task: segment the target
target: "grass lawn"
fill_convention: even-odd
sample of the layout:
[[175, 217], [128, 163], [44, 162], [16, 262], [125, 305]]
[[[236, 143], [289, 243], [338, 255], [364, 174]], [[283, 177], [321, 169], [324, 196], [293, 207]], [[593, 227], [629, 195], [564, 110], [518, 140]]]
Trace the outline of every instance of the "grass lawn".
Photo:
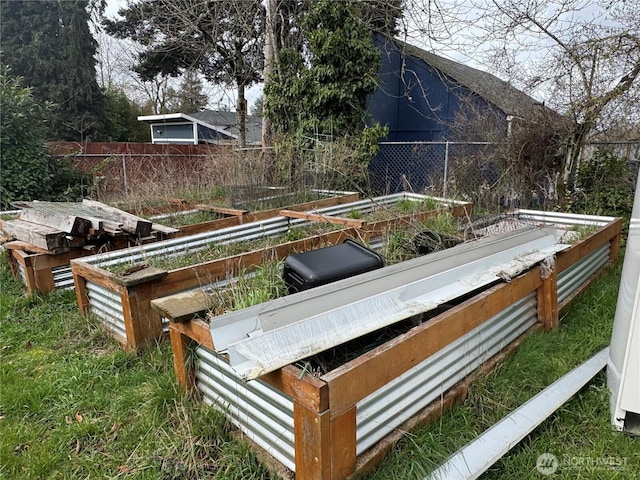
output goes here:
[[[2, 357], [0, 372], [0, 479], [82, 479], [105, 478], [167, 479], [262, 479], [270, 476], [244, 441], [237, 440], [223, 416], [197, 400], [181, 393], [174, 380], [170, 348], [168, 341], [139, 354], [123, 352], [111, 337], [102, 332], [97, 321], [83, 317], [77, 308], [73, 291], [23, 297], [23, 287], [12, 279], [5, 261], [0, 261], [0, 350]], [[476, 380], [466, 402], [444, 413], [441, 419], [404, 437], [370, 479], [422, 479], [447, 456], [556, 379], [608, 344], [614, 315], [622, 261], [617, 267], [611, 268], [572, 306], [556, 332], [532, 334], [498, 369]], [[640, 478], [640, 439], [614, 432], [609, 422], [609, 398], [604, 373], [599, 376], [485, 474], [483, 478], [611, 478], [627, 479]], [[545, 477], [536, 471], [536, 457], [546, 452], [555, 454], [561, 466], [553, 476]], [[618, 459], [617, 464], [606, 468], [585, 465], [595, 458]]]

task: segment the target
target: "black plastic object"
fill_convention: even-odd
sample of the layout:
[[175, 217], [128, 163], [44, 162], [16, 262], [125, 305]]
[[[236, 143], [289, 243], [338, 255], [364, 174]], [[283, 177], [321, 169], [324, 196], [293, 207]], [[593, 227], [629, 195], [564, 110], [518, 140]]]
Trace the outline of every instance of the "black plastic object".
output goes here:
[[424, 230], [416, 235], [413, 240], [413, 244], [415, 252], [421, 255], [432, 253], [436, 251], [447, 249], [464, 242], [461, 238], [430, 230]]
[[376, 269], [383, 266], [383, 260], [378, 254], [354, 241], [347, 239], [344, 243], [289, 256], [285, 259], [283, 277], [285, 283], [290, 294], [305, 290]]

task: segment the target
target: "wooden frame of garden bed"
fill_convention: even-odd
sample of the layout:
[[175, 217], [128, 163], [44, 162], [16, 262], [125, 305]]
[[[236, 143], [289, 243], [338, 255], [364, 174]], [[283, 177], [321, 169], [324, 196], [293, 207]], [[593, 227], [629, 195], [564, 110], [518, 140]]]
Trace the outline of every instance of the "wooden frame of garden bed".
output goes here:
[[[359, 200], [359, 193], [337, 192], [341, 195], [324, 199], [314, 200], [281, 208], [277, 208], [254, 212], [249, 212], [245, 210], [228, 210], [229, 216], [218, 219], [180, 227], [180, 231], [176, 236], [181, 237], [243, 224], [268, 219], [279, 215], [281, 210], [286, 209], [294, 211], [305, 211], [323, 207], [346, 204]], [[217, 211], [223, 212], [224, 209], [217, 208]], [[199, 208], [196, 204], [193, 208]], [[236, 212], [231, 215], [230, 212]]]
[[[71, 264], [77, 300], [80, 310], [87, 315], [91, 310], [90, 294], [87, 287], [88, 283], [99, 286], [105, 299], [105, 309], [118, 310], [116, 314], [122, 316], [117, 328], [110, 328], [111, 332], [125, 349], [137, 349], [163, 337], [164, 333], [161, 316], [151, 308], [151, 300], [190, 289], [196, 289], [205, 284], [210, 284], [246, 269], [261, 265], [266, 258], [281, 260], [291, 253], [305, 251], [342, 242], [348, 238], [364, 241], [388, 231], [407, 221], [422, 221], [446, 212], [458, 217], [471, 216], [472, 204], [459, 202], [450, 207], [402, 216], [392, 219], [368, 224], [356, 221], [363, 229], [346, 228], [328, 233], [259, 250], [168, 271], [151, 268], [144, 269], [127, 276], [117, 275], [99, 267], [80, 261], [72, 260]], [[352, 224], [353, 219], [344, 219], [345, 223]]]
[[[552, 330], [558, 326], [559, 316], [608, 264], [617, 261], [621, 232], [621, 219], [613, 219], [607, 225], [557, 255], [553, 270], [535, 267], [508, 282], [495, 285], [407, 332], [319, 377], [312, 376], [296, 366], [289, 365], [267, 374], [257, 380], [290, 399], [293, 404], [293, 432], [295, 451], [295, 476], [296, 480], [352, 478], [375, 468], [398, 439], [409, 429], [439, 416], [443, 408], [466, 396], [473, 373], [441, 393], [440, 400], [424, 406], [420, 411], [373, 446], [357, 455], [356, 416], [359, 402], [386, 385], [489, 321], [501, 312], [528, 298], [534, 303], [537, 322], [478, 368], [486, 370], [497, 364], [503, 356], [517, 346], [525, 335], [533, 329]], [[170, 322], [170, 334], [177, 380], [186, 389], [196, 388], [196, 372], [193, 362], [194, 349], [204, 348], [213, 352], [214, 346], [209, 325], [195, 316], [189, 321]], [[261, 455], [282, 475], [292, 477], [292, 472], [258, 446]], [[570, 283], [572, 279], [566, 275], [574, 275], [582, 281], [560, 297], [558, 279], [562, 277], [562, 283]], [[579, 275], [575, 269], [595, 256], [600, 258]]]
[[[75, 248], [60, 254], [26, 252], [28, 251], [13, 249], [5, 251], [14, 278], [23, 280], [28, 296], [37, 292], [45, 293], [58, 288], [73, 288], [73, 279], [70, 268], [71, 260], [95, 254], [97, 252], [80, 248]], [[177, 234], [163, 235], [158, 240], [187, 236], [266, 219], [279, 215], [281, 208], [253, 212], [200, 205], [202, 209], [206, 208], [230, 215], [223, 218], [181, 227]], [[338, 192], [338, 196], [325, 198], [286, 207], [286, 209], [294, 211], [303, 211], [311, 209], [344, 204], [359, 200], [359, 193]], [[126, 248], [132, 246], [122, 243], [111, 246], [111, 250]], [[194, 204], [192, 208], [199, 208]]]

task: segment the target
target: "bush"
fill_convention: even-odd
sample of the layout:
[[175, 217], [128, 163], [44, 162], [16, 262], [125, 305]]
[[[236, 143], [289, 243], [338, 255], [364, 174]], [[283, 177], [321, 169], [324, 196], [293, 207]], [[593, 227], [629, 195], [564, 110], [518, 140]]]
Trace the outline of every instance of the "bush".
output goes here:
[[631, 169], [627, 160], [606, 149], [598, 149], [591, 158], [581, 165], [578, 175], [577, 183], [578, 187], [574, 195], [573, 206], [572, 210], [586, 214], [615, 216], [629, 218], [632, 210], [634, 194], [634, 185]]
[[69, 160], [56, 160], [48, 152], [45, 141], [45, 128], [47, 116], [51, 110], [51, 105], [40, 106], [33, 99], [30, 88], [22, 86], [20, 77], [10, 77], [8, 66], [2, 66], [0, 74], [0, 144], [2, 176], [0, 186], [0, 208], [9, 209], [12, 202], [22, 200], [76, 200], [82, 197], [93, 182], [91, 177], [74, 167]]

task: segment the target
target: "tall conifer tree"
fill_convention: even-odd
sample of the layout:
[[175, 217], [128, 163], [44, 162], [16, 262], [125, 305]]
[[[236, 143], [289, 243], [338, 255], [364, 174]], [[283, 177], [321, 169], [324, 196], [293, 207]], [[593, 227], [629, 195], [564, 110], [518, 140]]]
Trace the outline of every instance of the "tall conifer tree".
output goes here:
[[51, 0], [46, 2], [18, 1], [0, 3], [2, 22], [0, 42], [2, 50], [2, 63], [9, 66], [13, 74], [23, 77], [25, 84], [32, 87], [34, 99], [40, 103], [52, 102], [55, 106], [49, 121], [48, 138], [52, 140], [76, 140], [99, 139], [104, 116], [104, 103], [102, 93], [96, 81], [96, 55], [97, 43], [90, 32], [91, 8], [101, 7], [102, 1], [92, 2], [84, 0]]

